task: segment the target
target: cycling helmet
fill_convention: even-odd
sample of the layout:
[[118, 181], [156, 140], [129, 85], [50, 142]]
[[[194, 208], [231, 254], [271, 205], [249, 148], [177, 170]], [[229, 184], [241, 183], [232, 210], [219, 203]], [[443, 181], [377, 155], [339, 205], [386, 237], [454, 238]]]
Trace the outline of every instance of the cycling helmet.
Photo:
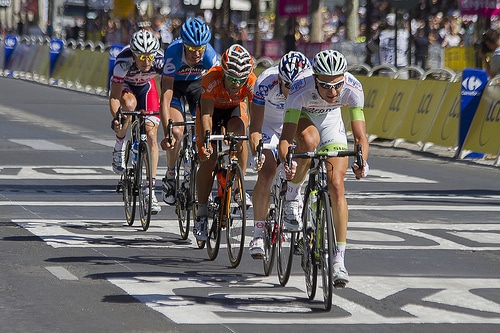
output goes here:
[[281, 58], [278, 65], [279, 75], [285, 82], [291, 83], [297, 76], [301, 72], [305, 69], [310, 67], [310, 63], [304, 54], [296, 51], [290, 51]]
[[198, 18], [188, 18], [185, 23], [181, 27], [180, 36], [184, 43], [195, 46], [199, 46], [206, 45], [211, 39], [212, 35], [207, 24]]
[[314, 57], [313, 62], [313, 70], [315, 74], [320, 75], [324, 75], [333, 76], [340, 75], [345, 73], [347, 68], [347, 62], [344, 56], [340, 52], [333, 50], [325, 50], [320, 52]]
[[221, 65], [224, 73], [229, 76], [237, 78], [247, 77], [253, 71], [253, 67], [254, 63], [252, 58], [248, 51], [242, 46], [238, 44], [234, 44], [227, 49], [224, 53], [221, 58]]
[[131, 39], [130, 45], [130, 49], [135, 53], [152, 53], [157, 52], [160, 48], [160, 44], [158, 38], [151, 32], [147, 30], [143, 29], [134, 33]]

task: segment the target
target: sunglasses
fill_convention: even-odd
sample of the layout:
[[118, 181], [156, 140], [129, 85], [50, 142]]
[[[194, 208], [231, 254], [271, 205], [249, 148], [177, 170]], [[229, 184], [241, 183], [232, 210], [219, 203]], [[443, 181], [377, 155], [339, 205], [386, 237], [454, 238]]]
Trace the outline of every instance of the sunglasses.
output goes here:
[[316, 82], [324, 89], [329, 90], [333, 89], [337, 90], [341, 88], [343, 86], [344, 82], [344, 80], [339, 81], [335, 83], [330, 83], [322, 81], [316, 78]]
[[204, 50], [205, 50], [206, 46], [207, 45], [197, 46], [199, 47], [184, 44], [184, 45], [188, 51], [193, 52], [200, 52]]
[[142, 54], [136, 54], [137, 58], [141, 61], [146, 61], [144, 60], [149, 59], [151, 61], [153, 61], [155, 57], [155, 54], [148, 55]]
[[233, 84], [243, 84], [247, 81], [248, 77], [240, 78], [235, 78], [227, 75], [225, 76], [228, 81]]

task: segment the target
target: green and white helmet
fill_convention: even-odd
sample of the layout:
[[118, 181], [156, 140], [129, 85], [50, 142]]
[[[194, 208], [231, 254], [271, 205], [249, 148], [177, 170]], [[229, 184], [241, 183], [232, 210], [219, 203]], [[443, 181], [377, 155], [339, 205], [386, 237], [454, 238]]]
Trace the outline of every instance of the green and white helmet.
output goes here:
[[337, 51], [333, 50], [325, 50], [316, 54], [313, 60], [313, 72], [318, 75], [325, 75], [332, 76], [341, 75], [345, 73], [347, 68], [347, 62], [343, 54]]

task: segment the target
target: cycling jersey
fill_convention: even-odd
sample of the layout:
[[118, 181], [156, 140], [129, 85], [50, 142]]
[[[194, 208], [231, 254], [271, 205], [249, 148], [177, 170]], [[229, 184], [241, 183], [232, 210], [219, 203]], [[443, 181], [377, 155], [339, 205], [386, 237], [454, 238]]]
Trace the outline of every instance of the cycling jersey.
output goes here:
[[206, 49], [201, 61], [193, 66], [190, 66], [186, 63], [182, 39], [179, 38], [169, 45], [165, 52], [165, 63], [163, 69], [163, 75], [173, 77], [175, 81], [191, 81], [199, 79], [209, 69], [214, 66], [219, 64], [217, 53], [216, 53], [211, 44], [206, 44]]
[[161, 74], [164, 66], [164, 54], [162, 50], [158, 50], [153, 61], [151, 68], [148, 72], [141, 72], [135, 64], [132, 52], [127, 45], [117, 56], [113, 69], [111, 80], [112, 83], [124, 84], [124, 83], [130, 86], [142, 86], [148, 83], [152, 79], [159, 74]]
[[256, 105], [264, 106], [265, 108], [262, 130], [262, 138], [264, 143], [278, 144], [283, 124], [283, 119], [285, 112], [285, 106], [286, 98], [281, 89], [278, 78], [279, 76], [278, 66], [274, 66], [267, 69], [259, 75], [255, 85], [253, 101]]
[[344, 75], [344, 84], [336, 101], [332, 103], [327, 102], [322, 99], [316, 88], [316, 84], [312, 70], [309, 69], [299, 74], [298, 78], [292, 84], [288, 98], [286, 102], [286, 112], [284, 122], [297, 123], [301, 117], [308, 117], [319, 131], [321, 140], [318, 147], [321, 149], [327, 149], [342, 150], [347, 149], [347, 139], [341, 113], [340, 106], [347, 106], [352, 109], [362, 112], [364, 104], [364, 95], [361, 83], [351, 74], [347, 72]]
[[246, 104], [245, 99], [250, 103], [253, 98], [253, 91], [256, 79], [255, 74], [251, 73], [248, 78], [245, 84], [241, 86], [240, 90], [235, 94], [229, 95], [224, 86], [224, 76], [221, 66], [216, 66], [212, 68], [203, 76], [201, 84], [201, 98], [213, 99], [214, 103], [214, 108], [219, 109], [228, 109], [236, 107], [242, 103]]

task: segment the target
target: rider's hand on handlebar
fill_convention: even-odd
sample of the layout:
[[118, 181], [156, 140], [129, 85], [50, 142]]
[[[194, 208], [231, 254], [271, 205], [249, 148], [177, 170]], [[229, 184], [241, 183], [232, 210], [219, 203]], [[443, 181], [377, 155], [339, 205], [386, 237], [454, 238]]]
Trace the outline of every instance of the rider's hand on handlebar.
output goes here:
[[366, 160], [364, 160], [363, 163], [363, 167], [361, 170], [359, 167], [356, 163], [354, 161], [351, 167], [356, 177], [356, 179], [365, 178], [369, 173], [369, 166]]
[[176, 141], [175, 137], [172, 137], [171, 140], [169, 138], [165, 138], [161, 141], [160, 145], [163, 150], [170, 150], [174, 149], [174, 146]]
[[282, 163], [284, 172], [285, 172], [285, 176], [286, 180], [292, 180], [294, 177], [296, 173], [297, 166], [297, 162], [293, 160], [290, 168], [286, 162]]
[[265, 155], [261, 154], [260, 162], [257, 155], [253, 156], [250, 162], [250, 166], [257, 172], [261, 170], [264, 164], [265, 160]]
[[211, 144], [210, 147], [208, 149], [204, 146], [203, 145], [199, 151], [199, 156], [201, 161], [205, 161], [209, 160], [213, 150], [213, 148]]

